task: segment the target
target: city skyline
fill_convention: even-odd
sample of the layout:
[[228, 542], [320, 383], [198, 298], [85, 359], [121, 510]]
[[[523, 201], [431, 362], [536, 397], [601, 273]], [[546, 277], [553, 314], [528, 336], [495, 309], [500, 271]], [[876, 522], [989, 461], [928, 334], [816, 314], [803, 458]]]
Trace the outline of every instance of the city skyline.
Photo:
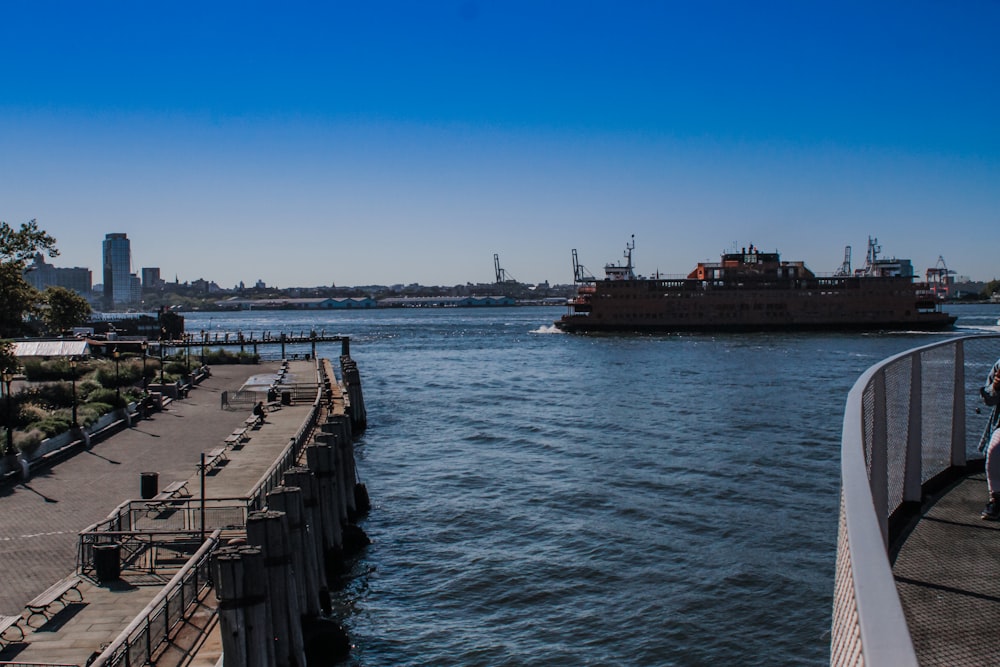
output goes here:
[[0, 218], [15, 226], [32, 218], [57, 239], [58, 266], [101, 266], [100, 238], [114, 230], [132, 240], [133, 271], [159, 266], [166, 280], [206, 278], [224, 287], [259, 281], [282, 288], [327, 285], [492, 283], [494, 252], [509, 275], [524, 283], [571, 283], [571, 249], [596, 276], [606, 262], [618, 260], [633, 233], [638, 272], [679, 275], [731, 248], [754, 244], [824, 274], [835, 271], [849, 245], [859, 266], [869, 235], [879, 238], [884, 255], [911, 259], [919, 277], [942, 257], [954, 272], [984, 282], [1000, 276], [991, 241], [1000, 239], [1000, 131], [994, 119], [1000, 114], [1000, 48], [993, 36], [1000, 5], [983, 0], [952, 6], [939, 2], [833, 3], [541, 3], [459, 2], [352, 4], [173, 3], [170, 7], [18, 3], [0, 8], [0, 33], [10, 55], [0, 70]]

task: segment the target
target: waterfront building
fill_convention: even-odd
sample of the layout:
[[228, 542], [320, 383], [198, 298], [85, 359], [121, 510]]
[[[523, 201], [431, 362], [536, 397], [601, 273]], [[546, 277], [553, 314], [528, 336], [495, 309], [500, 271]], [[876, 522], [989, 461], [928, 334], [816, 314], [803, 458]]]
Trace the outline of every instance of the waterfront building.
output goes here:
[[38, 290], [43, 290], [48, 287], [53, 286], [63, 287], [74, 291], [85, 297], [90, 297], [92, 286], [92, 274], [90, 270], [82, 267], [64, 268], [56, 267], [47, 263], [42, 253], [36, 253], [32, 263], [28, 265], [24, 276], [26, 281]]
[[356, 309], [363, 308], [372, 308], [376, 306], [375, 300], [368, 297], [361, 298], [347, 297], [338, 297], [336, 298], [288, 298], [246, 299], [232, 298], [227, 300], [215, 302], [217, 307], [236, 310], [275, 310], [279, 309], [298, 310]]

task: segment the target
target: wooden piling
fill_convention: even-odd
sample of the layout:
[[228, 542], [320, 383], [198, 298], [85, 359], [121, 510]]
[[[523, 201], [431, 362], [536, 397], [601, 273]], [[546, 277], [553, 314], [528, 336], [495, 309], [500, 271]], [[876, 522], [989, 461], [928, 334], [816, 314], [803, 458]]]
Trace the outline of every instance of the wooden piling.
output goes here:
[[[304, 528], [302, 535], [304, 546], [306, 568], [312, 572], [315, 579], [316, 591], [328, 590], [324, 567], [320, 567], [324, 557], [321, 520], [320, 515], [318, 484], [316, 478], [307, 467], [293, 467], [284, 473], [283, 478], [284, 485], [300, 489], [302, 499]], [[325, 606], [321, 597], [321, 608]]]
[[295, 573], [292, 564], [287, 517], [283, 511], [251, 512], [247, 519], [247, 539], [250, 544], [260, 547], [264, 556], [265, 574], [275, 647], [275, 664], [279, 667], [301, 667], [305, 665], [304, 644], [301, 625], [302, 611], [299, 607]]
[[321, 518], [324, 553], [335, 549], [339, 550], [342, 546], [341, 531], [342, 524], [346, 517], [346, 513], [342, 516], [339, 500], [339, 492], [336, 486], [336, 475], [334, 454], [332, 445], [321, 443], [306, 446], [306, 452], [308, 464], [318, 483], [319, 499], [319, 507]]
[[254, 547], [222, 547], [212, 557], [216, 594], [219, 601], [220, 628], [223, 647], [223, 667], [267, 667], [274, 664], [274, 648], [264, 572], [264, 561], [261, 549]]
[[306, 531], [302, 491], [299, 487], [282, 486], [276, 488], [267, 494], [268, 509], [286, 513], [293, 567], [298, 579], [297, 588], [300, 609], [309, 616], [317, 616], [319, 612], [319, 586], [317, 582], [315, 570], [307, 562], [307, 552], [312, 548], [307, 545], [305, 533]]

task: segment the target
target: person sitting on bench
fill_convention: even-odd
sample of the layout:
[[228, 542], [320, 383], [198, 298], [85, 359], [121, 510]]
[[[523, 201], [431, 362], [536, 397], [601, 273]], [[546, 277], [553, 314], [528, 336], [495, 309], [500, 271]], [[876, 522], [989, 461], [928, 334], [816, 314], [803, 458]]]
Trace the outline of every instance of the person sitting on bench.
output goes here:
[[256, 424], [259, 425], [264, 423], [265, 419], [265, 409], [263, 401], [259, 401], [253, 408], [253, 414], [257, 417]]

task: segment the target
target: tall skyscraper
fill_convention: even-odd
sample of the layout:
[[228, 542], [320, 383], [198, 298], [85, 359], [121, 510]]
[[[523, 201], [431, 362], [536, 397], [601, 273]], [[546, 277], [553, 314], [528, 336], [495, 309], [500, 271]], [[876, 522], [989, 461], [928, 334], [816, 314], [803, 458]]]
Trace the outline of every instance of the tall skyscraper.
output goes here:
[[133, 303], [133, 294], [131, 277], [131, 263], [130, 242], [125, 233], [107, 233], [103, 243], [104, 307], [109, 310], [114, 310], [117, 305], [127, 305]]

